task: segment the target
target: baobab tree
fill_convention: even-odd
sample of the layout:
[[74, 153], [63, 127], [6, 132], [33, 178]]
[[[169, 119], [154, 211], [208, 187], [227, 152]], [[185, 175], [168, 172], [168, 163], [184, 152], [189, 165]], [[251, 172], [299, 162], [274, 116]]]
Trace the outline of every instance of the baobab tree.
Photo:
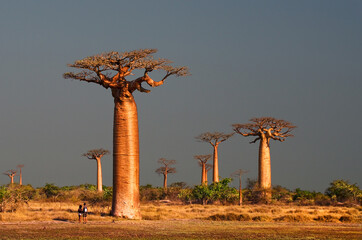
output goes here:
[[205, 164], [205, 184], [208, 184], [208, 172], [213, 168], [212, 164]]
[[[82, 70], [76, 73], [70, 71], [62, 75], [67, 79], [73, 79], [90, 83], [94, 83], [111, 90], [114, 101], [113, 145], [113, 186], [112, 215], [124, 217], [132, 219], [140, 219], [139, 180], [139, 141], [137, 107], [133, 94], [136, 90], [143, 93], [148, 93], [151, 91], [145, 88], [141, 85], [145, 83], [152, 87], [160, 86], [164, 84], [165, 80], [171, 76], [184, 76], [188, 75], [188, 71], [187, 67], [174, 67], [170, 65], [170, 61], [166, 59], [157, 59], [153, 58], [152, 54], [156, 53], [157, 49], [141, 49], [128, 52], [108, 52], [78, 60], [68, 66]], [[155, 81], [151, 78], [150, 73], [155, 70], [163, 70], [164, 74], [160, 81]], [[142, 72], [138, 78], [132, 75]]]
[[239, 204], [241, 207], [242, 203], [242, 175], [248, 172], [249, 171], [246, 171], [242, 169], [239, 169], [237, 170], [230, 175], [233, 177], [238, 177], [239, 179]]
[[17, 171], [12, 169], [10, 170], [9, 170], [2, 174], [9, 176], [7, 177], [9, 177], [11, 181], [10, 183], [13, 184], [14, 182], [14, 178], [17, 172]]
[[155, 172], [159, 174], [164, 176], [163, 187], [166, 191], [167, 189], [167, 180], [168, 174], [176, 173], [176, 168], [170, 166], [173, 165], [177, 162], [174, 160], [168, 160], [164, 158], [160, 158], [158, 161], [158, 163], [162, 164], [163, 166], [157, 169], [156, 170]]
[[81, 155], [91, 160], [96, 160], [97, 164], [97, 188], [98, 192], [102, 192], [103, 191], [102, 186], [102, 175], [101, 160], [103, 156], [109, 154], [109, 151], [102, 148], [98, 149], [95, 149], [91, 150]]
[[194, 157], [197, 161], [198, 159], [199, 165], [200, 165], [202, 169], [201, 174], [201, 184], [205, 184], [207, 180], [206, 181], [207, 176], [206, 171], [206, 164], [207, 162], [211, 157], [210, 153], [209, 155], [195, 155]]
[[263, 117], [259, 118], [254, 118], [250, 119], [251, 123], [241, 124], [233, 124], [233, 130], [237, 133], [245, 137], [250, 136], [257, 137], [249, 143], [255, 143], [260, 140], [259, 149], [259, 154], [258, 187], [264, 192], [266, 201], [271, 201], [271, 173], [270, 150], [270, 140], [276, 140], [282, 142], [288, 137], [294, 136], [290, 132], [296, 127], [289, 122], [284, 120], [281, 120], [270, 117]]
[[17, 164], [17, 168], [19, 168], [19, 185], [22, 185], [22, 168], [25, 166], [23, 164], [19, 164], [18, 166]]
[[219, 182], [219, 178], [218, 161], [218, 147], [220, 143], [225, 141], [231, 137], [234, 133], [227, 134], [218, 132], [209, 133], [211, 132], [205, 132], [207, 133], [203, 133], [196, 137], [195, 138], [200, 141], [210, 143], [213, 147], [213, 182]]

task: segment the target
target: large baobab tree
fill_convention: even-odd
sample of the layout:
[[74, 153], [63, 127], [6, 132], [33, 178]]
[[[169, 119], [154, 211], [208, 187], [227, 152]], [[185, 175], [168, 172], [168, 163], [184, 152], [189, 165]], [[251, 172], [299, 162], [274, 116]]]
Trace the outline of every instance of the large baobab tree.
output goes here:
[[10, 170], [9, 170], [4, 173], [3, 174], [8, 176], [10, 179], [10, 183], [13, 184], [14, 182], [14, 178], [17, 172], [17, 171], [12, 169]]
[[97, 164], [97, 190], [100, 192], [102, 192], [102, 175], [101, 160], [103, 156], [109, 154], [109, 151], [102, 148], [98, 149], [95, 149], [91, 150], [81, 155], [91, 160], [96, 160]]
[[164, 158], [160, 158], [158, 161], [158, 163], [162, 164], [163, 166], [157, 169], [156, 170], [155, 172], [159, 174], [164, 176], [163, 187], [166, 191], [167, 187], [167, 180], [168, 174], [176, 173], [176, 168], [170, 166], [173, 165], [177, 162], [174, 160], [169, 160]]
[[250, 119], [251, 123], [241, 124], [233, 124], [233, 129], [236, 133], [240, 134], [245, 137], [254, 135], [255, 139], [249, 143], [255, 143], [260, 140], [259, 149], [259, 155], [258, 186], [264, 193], [267, 201], [271, 201], [271, 172], [270, 149], [270, 140], [276, 140], [282, 142], [288, 137], [294, 136], [290, 132], [296, 127], [289, 122], [284, 120], [281, 120], [270, 117], [263, 117], [259, 118], [254, 118]]
[[207, 133], [203, 133], [196, 137], [195, 138], [200, 141], [210, 143], [213, 147], [213, 182], [219, 182], [219, 178], [218, 161], [218, 147], [220, 143], [225, 141], [231, 137], [234, 133], [227, 134], [218, 132], [209, 133], [211, 132], [205, 132]]
[[242, 169], [239, 169], [237, 170], [230, 175], [233, 177], [238, 177], [239, 179], [239, 204], [241, 207], [242, 203], [242, 175], [248, 172], [249, 171], [246, 171]]
[[199, 165], [200, 165], [202, 169], [201, 174], [201, 184], [205, 184], [207, 180], [206, 181], [207, 176], [206, 171], [206, 164], [207, 162], [211, 157], [210, 153], [209, 155], [195, 155], [194, 157], [197, 161], [198, 159]]
[[[133, 94], [136, 90], [145, 93], [151, 92], [141, 85], [145, 83], [152, 87], [156, 87], [162, 85], [169, 76], [183, 76], [188, 75], [188, 69], [185, 67], [174, 67], [170, 65], [170, 61], [166, 59], [155, 59], [152, 54], [156, 53], [157, 49], [141, 49], [128, 52], [109, 52], [84, 58], [67, 66], [82, 70], [76, 73], [72, 72], [65, 73], [63, 77], [67, 79], [73, 79], [90, 83], [94, 83], [111, 90], [114, 101], [113, 147], [113, 186], [112, 215], [124, 217], [132, 219], [140, 219], [139, 180], [139, 141], [137, 109], [135, 100]], [[155, 81], [151, 78], [150, 73], [156, 70], [164, 71], [164, 74], [160, 81]], [[136, 73], [140, 73], [140, 77], [134, 77]]]
[[22, 185], [22, 168], [25, 166], [23, 164], [19, 164], [18, 166], [17, 164], [17, 168], [19, 168], [19, 185]]

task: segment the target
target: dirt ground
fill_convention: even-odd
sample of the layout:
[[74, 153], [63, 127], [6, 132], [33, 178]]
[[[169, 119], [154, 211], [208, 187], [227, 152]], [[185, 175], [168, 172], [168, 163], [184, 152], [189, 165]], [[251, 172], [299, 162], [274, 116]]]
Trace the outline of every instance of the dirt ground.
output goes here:
[[296, 223], [250, 222], [228, 221], [188, 220], [125, 220], [113, 222], [109, 222], [93, 221], [83, 225], [73, 221], [60, 221], [54, 220], [52, 221], [0, 222], [0, 239], [108, 239], [257, 239], [349, 239], [362, 239], [362, 224], [348, 223]]

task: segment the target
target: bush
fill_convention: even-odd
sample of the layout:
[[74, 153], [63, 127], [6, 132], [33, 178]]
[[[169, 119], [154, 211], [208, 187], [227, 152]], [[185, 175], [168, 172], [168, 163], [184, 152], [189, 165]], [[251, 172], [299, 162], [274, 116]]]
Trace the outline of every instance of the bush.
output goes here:
[[332, 199], [342, 202], [350, 201], [362, 203], [362, 192], [359, 188], [357, 184], [349, 184], [349, 182], [344, 180], [336, 180], [331, 183], [329, 189], [328, 187], [325, 193]]

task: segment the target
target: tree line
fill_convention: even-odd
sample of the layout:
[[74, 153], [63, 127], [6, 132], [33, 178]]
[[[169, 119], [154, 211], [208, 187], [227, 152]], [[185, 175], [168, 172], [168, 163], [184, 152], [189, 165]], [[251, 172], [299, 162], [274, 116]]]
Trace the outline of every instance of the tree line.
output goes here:
[[[97, 185], [88, 184], [84, 184], [76, 186], [68, 186], [58, 187], [57, 185], [48, 183], [42, 187], [34, 188], [30, 185], [20, 185], [16, 183], [0, 186], [0, 212], [11, 212], [16, 211], [19, 206], [26, 204], [31, 201], [72, 202], [76, 204], [80, 201], [87, 201], [90, 206], [99, 206], [107, 208], [111, 205], [113, 192], [113, 188], [108, 186], [103, 186], [103, 191], [99, 193]], [[238, 189], [230, 186], [231, 178], [223, 178], [219, 182], [208, 185], [202, 184], [190, 187], [185, 182], [176, 182], [169, 185], [167, 189], [150, 185], [140, 186], [140, 201], [143, 202], [163, 200], [168, 201], [181, 201], [187, 204], [240, 204]], [[362, 191], [357, 184], [351, 184], [345, 180], [335, 180], [329, 184], [329, 186], [324, 193], [313, 191], [303, 190], [299, 188], [292, 191], [279, 185], [272, 188], [272, 202], [280, 204], [315, 205], [345, 205], [362, 204]], [[257, 180], [248, 178], [246, 188], [242, 189], [243, 195], [242, 199], [244, 203], [252, 204], [265, 203], [264, 199], [260, 198], [259, 190], [256, 186]]]

